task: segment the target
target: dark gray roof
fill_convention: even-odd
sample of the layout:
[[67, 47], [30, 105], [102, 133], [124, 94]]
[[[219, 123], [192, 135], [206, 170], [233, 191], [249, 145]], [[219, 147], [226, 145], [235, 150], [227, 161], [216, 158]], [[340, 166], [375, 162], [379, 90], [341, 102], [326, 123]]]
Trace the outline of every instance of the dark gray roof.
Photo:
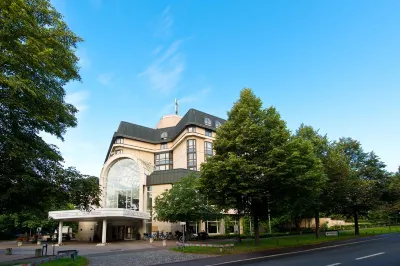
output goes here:
[[[120, 124], [117, 131], [113, 135], [105, 161], [106, 161], [109, 155], [112, 146], [116, 138], [120, 137], [132, 139], [155, 144], [169, 142], [174, 140], [187, 127], [192, 125], [216, 131], [216, 121], [218, 121], [222, 124], [224, 124], [226, 120], [194, 109], [190, 109], [182, 118], [176, 126], [172, 127], [158, 129], [146, 127], [139, 125], [123, 121]], [[211, 118], [211, 126], [205, 125], [204, 121], [206, 117]], [[169, 136], [165, 139], [161, 139], [161, 134], [165, 131]]]
[[[125, 137], [156, 144], [161, 143], [173, 141], [187, 126], [194, 125], [215, 131], [216, 129], [216, 121], [218, 121], [222, 124], [225, 123], [225, 120], [217, 117], [194, 109], [190, 109], [182, 118], [176, 126], [158, 129], [150, 128], [122, 121], [119, 126], [118, 130], [114, 135], [114, 137]], [[206, 117], [210, 118], [212, 123], [210, 126], [205, 125], [204, 121]], [[161, 135], [165, 131], [168, 135], [166, 140], [161, 139]]]
[[165, 184], [173, 184], [179, 181], [181, 178], [190, 174], [195, 174], [196, 176], [200, 176], [200, 172], [198, 171], [194, 171], [186, 169], [172, 169], [170, 170], [154, 171], [148, 176], [147, 177], [147, 183], [146, 181], [147, 186]]

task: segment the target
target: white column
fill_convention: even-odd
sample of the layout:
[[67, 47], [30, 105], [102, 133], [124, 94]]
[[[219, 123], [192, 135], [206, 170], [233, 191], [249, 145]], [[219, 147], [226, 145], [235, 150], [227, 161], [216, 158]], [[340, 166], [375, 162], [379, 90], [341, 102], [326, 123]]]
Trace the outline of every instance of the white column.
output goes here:
[[63, 221], [61, 220], [59, 221], [58, 236], [58, 244], [61, 245], [62, 243], [62, 235]]
[[106, 240], [107, 228], [107, 220], [105, 219], [103, 219], [102, 235], [102, 244], [106, 244]]

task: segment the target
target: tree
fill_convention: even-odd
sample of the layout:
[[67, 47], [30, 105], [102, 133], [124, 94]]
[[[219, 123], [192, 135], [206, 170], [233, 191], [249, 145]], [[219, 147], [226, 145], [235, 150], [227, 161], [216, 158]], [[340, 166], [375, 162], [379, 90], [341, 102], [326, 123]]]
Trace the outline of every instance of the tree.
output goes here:
[[[26, 232], [39, 227], [46, 228], [49, 230], [54, 229], [57, 223], [53, 220], [48, 218], [48, 211], [71, 209], [79, 209], [85, 211], [89, 211], [93, 209], [93, 207], [99, 207], [101, 191], [99, 184], [99, 179], [96, 177], [83, 175], [74, 168], [71, 167], [66, 169], [59, 169], [58, 176], [54, 178], [62, 183], [61, 187], [58, 191], [57, 198], [53, 197], [51, 201], [43, 201], [39, 202], [42, 209], [28, 209], [22, 212], [10, 212], [0, 215], [0, 238], [2, 233], [10, 234], [16, 231], [24, 231]], [[41, 191], [38, 193], [46, 193], [46, 191]]]
[[[318, 239], [319, 235], [319, 216], [321, 205], [321, 197], [327, 180], [324, 171], [323, 163], [319, 157], [320, 153], [319, 149], [320, 145], [315, 145], [310, 139], [299, 134], [292, 137], [285, 148], [285, 161], [279, 165], [279, 172], [284, 173], [282, 185], [285, 190], [282, 194], [285, 197], [281, 200], [285, 200], [290, 203], [286, 205], [296, 209], [301, 206], [303, 210], [311, 209], [313, 211], [316, 222], [316, 228], [315, 232]], [[290, 211], [293, 215], [293, 210]]]
[[343, 188], [342, 196], [343, 203], [340, 209], [343, 213], [353, 216], [355, 225], [355, 234], [359, 236], [359, 215], [368, 215], [368, 211], [377, 206], [381, 199], [386, 184], [388, 180], [388, 176], [385, 170], [385, 166], [374, 152], [365, 152], [359, 142], [350, 138], [341, 138], [337, 144], [336, 144], [341, 151], [346, 161], [346, 166], [348, 169], [346, 178], [342, 180], [343, 184], [339, 187]]
[[259, 218], [267, 215], [269, 206], [280, 189], [280, 176], [277, 170], [277, 166], [282, 159], [284, 152], [283, 148], [290, 136], [285, 123], [275, 108], [262, 109], [262, 100], [255, 96], [251, 89], [243, 89], [240, 94], [240, 98], [228, 113], [227, 122], [218, 128], [214, 147], [216, 154], [201, 166], [201, 189], [212, 203], [226, 209], [236, 209], [238, 213], [249, 214], [253, 217], [255, 237], [255, 243], [259, 245]]
[[207, 220], [216, 219], [222, 216], [219, 210], [213, 206], [207, 203], [207, 197], [198, 191], [198, 177], [192, 174], [184, 177], [179, 181], [173, 185], [173, 187], [155, 198], [154, 213], [155, 220], [174, 223], [179, 222], [186, 222], [186, 224], [191, 221], [195, 222], [203, 220]]
[[0, 4], [0, 136], [0, 207], [0, 213], [11, 213], [35, 210], [41, 211], [47, 202], [57, 200], [64, 186], [58, 178], [61, 167], [62, 157], [55, 146], [47, 144], [39, 135], [40, 132], [46, 132], [62, 139], [67, 128], [76, 126], [76, 115], [77, 110], [74, 106], [65, 102], [65, 94], [64, 85], [73, 80], [81, 80], [78, 71], [78, 59], [75, 54], [76, 44], [82, 40], [73, 33], [62, 19], [62, 15], [51, 6], [48, 0], [2, 0]]
[[65, 174], [67, 179], [66, 183], [69, 184], [68, 191], [68, 202], [72, 204], [77, 208], [85, 211], [89, 211], [93, 209], [93, 207], [100, 207], [100, 198], [102, 191], [99, 185], [99, 178], [93, 176], [83, 175], [78, 171], [74, 168], [71, 167], [65, 170]]

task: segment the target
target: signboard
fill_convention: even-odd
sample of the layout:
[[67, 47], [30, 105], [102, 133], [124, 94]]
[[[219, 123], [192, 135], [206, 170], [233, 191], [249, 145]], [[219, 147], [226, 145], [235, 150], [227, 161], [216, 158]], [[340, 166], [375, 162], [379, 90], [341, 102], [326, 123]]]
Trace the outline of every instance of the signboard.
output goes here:
[[339, 232], [337, 231], [329, 231], [325, 232], [325, 235], [328, 236], [338, 236], [339, 234]]
[[180, 226], [181, 224], [182, 226], [187, 224], [185, 223], [187, 222], [180, 222]]

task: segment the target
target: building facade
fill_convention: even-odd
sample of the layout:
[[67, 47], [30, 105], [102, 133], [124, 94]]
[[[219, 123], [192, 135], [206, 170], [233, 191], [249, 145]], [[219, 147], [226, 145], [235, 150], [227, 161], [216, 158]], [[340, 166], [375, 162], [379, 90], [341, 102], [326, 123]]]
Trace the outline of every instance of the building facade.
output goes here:
[[[115, 240], [129, 240], [136, 239], [144, 233], [150, 233], [156, 231], [173, 232], [181, 229], [180, 225], [156, 221], [153, 216], [153, 199], [165, 191], [171, 188], [174, 183], [190, 173], [199, 174], [201, 164], [214, 154], [213, 145], [217, 128], [226, 121], [222, 119], [191, 108], [183, 117], [176, 115], [163, 116], [154, 129], [126, 122], [121, 122], [110, 143], [100, 177], [100, 185], [103, 191], [101, 202], [102, 208], [94, 211], [99, 213], [95, 217], [82, 213], [72, 218], [79, 219], [78, 240], [92, 240], [96, 235], [104, 242]], [[194, 232], [205, 230], [212, 234], [224, 233], [224, 226], [222, 221], [203, 221], [198, 223], [190, 224], [190, 229]], [[51, 212], [50, 216], [61, 221], [69, 221], [67, 211], [63, 213], [59, 212]]]

